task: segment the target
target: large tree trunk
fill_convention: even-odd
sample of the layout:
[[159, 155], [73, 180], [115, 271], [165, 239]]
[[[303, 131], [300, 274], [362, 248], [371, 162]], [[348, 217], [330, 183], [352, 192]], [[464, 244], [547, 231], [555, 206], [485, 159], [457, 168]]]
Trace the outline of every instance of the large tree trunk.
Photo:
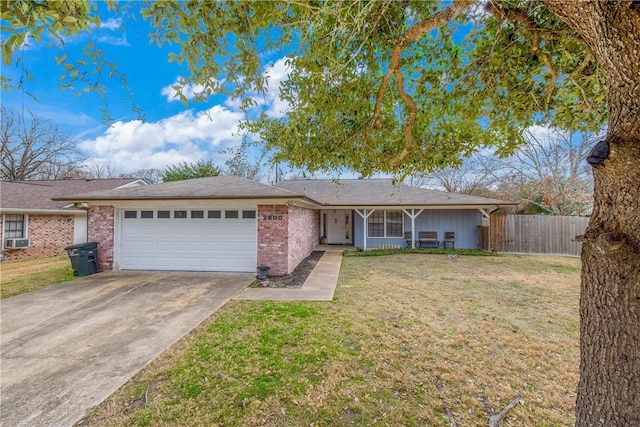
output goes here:
[[594, 167], [594, 209], [583, 243], [582, 260], [583, 264], [580, 306], [581, 322], [581, 368], [576, 409], [577, 426], [640, 426], [640, 4], [629, 2], [574, 2], [563, 0], [544, 0], [550, 9], [576, 30], [591, 48], [605, 71], [607, 80], [609, 116], [606, 142], [609, 148], [608, 157], [599, 165]]

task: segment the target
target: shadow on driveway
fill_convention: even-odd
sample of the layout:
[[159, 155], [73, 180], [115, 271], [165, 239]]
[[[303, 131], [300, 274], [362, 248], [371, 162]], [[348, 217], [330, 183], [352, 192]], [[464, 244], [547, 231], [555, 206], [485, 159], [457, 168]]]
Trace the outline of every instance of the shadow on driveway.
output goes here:
[[216, 311], [254, 279], [252, 274], [168, 272], [107, 272], [1, 300], [1, 369], [0, 409], [3, 426], [71, 426], [85, 415], [86, 410], [101, 402], [171, 345]]

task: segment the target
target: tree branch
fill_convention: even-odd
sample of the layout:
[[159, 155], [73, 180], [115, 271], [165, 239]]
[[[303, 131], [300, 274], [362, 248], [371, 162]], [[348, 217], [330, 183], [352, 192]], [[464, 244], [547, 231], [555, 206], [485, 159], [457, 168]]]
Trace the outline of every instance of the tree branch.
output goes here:
[[491, 414], [489, 421], [489, 427], [498, 427], [501, 420], [506, 416], [509, 411], [517, 406], [521, 401], [520, 395], [518, 395], [509, 403], [497, 414]]
[[435, 14], [428, 19], [418, 22], [401, 35], [393, 49], [390, 59], [389, 67], [383, 78], [376, 97], [376, 102], [372, 118], [372, 122], [375, 129], [379, 129], [383, 126], [380, 118], [384, 96], [389, 85], [389, 82], [394, 75], [396, 77], [398, 89], [401, 97], [409, 109], [409, 114], [405, 124], [405, 145], [402, 151], [391, 160], [390, 164], [396, 167], [409, 152], [414, 141], [413, 136], [413, 128], [415, 124], [417, 111], [417, 107], [413, 98], [404, 91], [402, 71], [400, 69], [400, 63], [401, 55], [404, 50], [409, 44], [432, 31], [445, 25], [458, 16], [472, 4], [474, 0], [453, 0], [452, 3], [443, 10]]

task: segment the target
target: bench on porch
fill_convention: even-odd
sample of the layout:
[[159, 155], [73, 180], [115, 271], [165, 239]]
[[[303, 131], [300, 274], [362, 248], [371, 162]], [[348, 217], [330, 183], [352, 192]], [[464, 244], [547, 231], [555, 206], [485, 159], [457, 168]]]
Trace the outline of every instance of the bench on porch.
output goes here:
[[410, 231], [405, 231], [404, 234], [404, 238], [406, 242], [406, 247], [408, 248], [412, 247], [412, 239], [413, 241], [412, 232]]
[[437, 231], [419, 231], [418, 234], [418, 240], [417, 240], [419, 247], [432, 247], [437, 248], [439, 247], [439, 243], [437, 235]]
[[455, 248], [455, 232], [447, 231], [444, 236], [442, 243], [443, 248], [447, 248], [448, 244], [452, 249]]

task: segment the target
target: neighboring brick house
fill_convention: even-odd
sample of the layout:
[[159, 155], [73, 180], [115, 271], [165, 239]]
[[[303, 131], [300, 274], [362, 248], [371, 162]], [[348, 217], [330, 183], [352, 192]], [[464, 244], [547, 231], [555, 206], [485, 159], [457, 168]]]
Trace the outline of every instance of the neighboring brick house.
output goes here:
[[2, 244], [2, 261], [9, 261], [45, 257], [63, 254], [65, 247], [75, 243], [87, 242], [87, 210], [75, 207], [73, 203], [54, 202], [51, 198], [75, 194], [81, 192], [107, 190], [142, 185], [143, 181], [136, 178], [117, 178], [117, 179], [7, 181], [0, 182], [0, 215], [2, 222], [0, 229], [0, 240]]
[[458, 248], [480, 248], [480, 227], [487, 226], [490, 212], [500, 206], [511, 206], [515, 203], [492, 199], [411, 187], [389, 180], [307, 180], [287, 181], [271, 186], [232, 176], [220, 176], [67, 196], [55, 200], [79, 203], [88, 206], [89, 240], [98, 242], [98, 261], [100, 270], [114, 269], [255, 272], [258, 266], [267, 266], [271, 275], [288, 274], [321, 243], [356, 246], [361, 248], [414, 246], [417, 239], [407, 238], [406, 232], [418, 237], [420, 231], [428, 230], [441, 238], [450, 233], [455, 234], [455, 242], [448, 242]]

